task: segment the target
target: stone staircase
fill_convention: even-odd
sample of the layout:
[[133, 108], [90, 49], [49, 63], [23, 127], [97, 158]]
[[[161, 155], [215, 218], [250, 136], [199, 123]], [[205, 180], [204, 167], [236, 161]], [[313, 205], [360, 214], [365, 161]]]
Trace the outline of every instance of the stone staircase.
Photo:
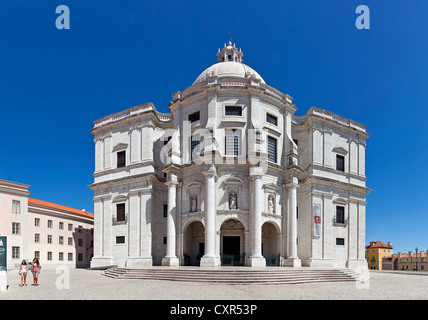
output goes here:
[[348, 269], [317, 269], [305, 267], [299, 268], [290, 268], [280, 267], [257, 269], [245, 267], [238, 268], [234, 267], [223, 267], [214, 269], [195, 267], [163, 267], [131, 268], [113, 267], [104, 271], [103, 275], [115, 279], [129, 279], [179, 281], [186, 282], [204, 283], [225, 284], [239, 285], [258, 284], [295, 284], [325, 282], [354, 282], [358, 281], [358, 274]]

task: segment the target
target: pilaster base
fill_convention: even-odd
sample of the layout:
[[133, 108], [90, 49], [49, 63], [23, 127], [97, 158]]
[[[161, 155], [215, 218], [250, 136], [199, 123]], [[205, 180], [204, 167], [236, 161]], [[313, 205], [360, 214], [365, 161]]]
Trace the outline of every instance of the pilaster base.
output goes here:
[[203, 256], [200, 261], [200, 266], [203, 267], [218, 267], [221, 265], [219, 257], [207, 257]]
[[353, 270], [357, 270], [361, 271], [368, 270], [368, 265], [366, 260], [350, 259], [349, 259], [346, 264], [346, 267], [349, 269]]
[[264, 257], [262, 256], [254, 256], [256, 257], [250, 256], [248, 262], [250, 267], [266, 267], [266, 261]]
[[90, 268], [98, 268], [109, 267], [113, 265], [112, 258], [110, 257], [93, 257], [90, 264]]
[[286, 267], [301, 267], [301, 260], [298, 258], [288, 258], [283, 260], [283, 266]]
[[162, 266], [179, 266], [179, 259], [176, 257], [164, 257], [162, 260]]
[[307, 260], [304, 263], [310, 267], [327, 267], [334, 268], [334, 261], [333, 259], [329, 259], [323, 258], [325, 259], [315, 258], [311, 258]]
[[129, 257], [126, 261], [126, 267], [130, 267], [147, 266], [152, 266], [152, 258], [150, 257]]

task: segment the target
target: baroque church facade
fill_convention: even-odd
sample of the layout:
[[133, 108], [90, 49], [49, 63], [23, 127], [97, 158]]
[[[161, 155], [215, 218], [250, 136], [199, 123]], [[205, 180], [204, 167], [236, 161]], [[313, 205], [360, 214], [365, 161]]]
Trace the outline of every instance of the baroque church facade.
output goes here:
[[290, 96], [268, 85], [256, 71], [242, 62], [243, 52], [230, 42], [217, 52], [217, 62], [201, 73], [190, 87], [173, 95], [168, 114], [158, 112], [152, 102], [136, 106], [94, 121], [95, 162], [94, 183], [89, 186], [94, 191], [94, 255], [90, 267], [110, 266], [194, 265], [207, 266], [238, 265], [258, 267], [271, 265], [296, 267], [305, 266], [321, 266], [347, 268], [366, 267], [365, 252], [365, 230], [366, 194], [371, 191], [366, 187], [365, 164], [365, 148], [368, 137], [365, 126], [325, 110], [313, 107], [303, 116], [293, 116], [297, 109]]

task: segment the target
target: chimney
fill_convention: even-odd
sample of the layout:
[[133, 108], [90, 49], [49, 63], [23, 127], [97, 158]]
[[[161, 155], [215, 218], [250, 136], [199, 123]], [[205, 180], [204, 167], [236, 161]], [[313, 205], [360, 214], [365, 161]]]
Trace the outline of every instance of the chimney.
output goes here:
[[85, 212], [85, 208], [82, 208], [81, 211]]

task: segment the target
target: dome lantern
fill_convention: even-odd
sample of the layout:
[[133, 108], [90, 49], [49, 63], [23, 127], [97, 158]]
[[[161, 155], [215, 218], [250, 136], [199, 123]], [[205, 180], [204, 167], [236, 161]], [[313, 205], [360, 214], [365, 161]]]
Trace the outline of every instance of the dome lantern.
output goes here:
[[242, 60], [243, 54], [241, 49], [238, 50], [235, 45], [234, 43], [232, 46], [231, 36], [229, 32], [229, 40], [228, 45], [224, 44], [224, 47], [220, 50], [219, 48], [217, 55], [217, 62], [238, 62], [242, 63]]

